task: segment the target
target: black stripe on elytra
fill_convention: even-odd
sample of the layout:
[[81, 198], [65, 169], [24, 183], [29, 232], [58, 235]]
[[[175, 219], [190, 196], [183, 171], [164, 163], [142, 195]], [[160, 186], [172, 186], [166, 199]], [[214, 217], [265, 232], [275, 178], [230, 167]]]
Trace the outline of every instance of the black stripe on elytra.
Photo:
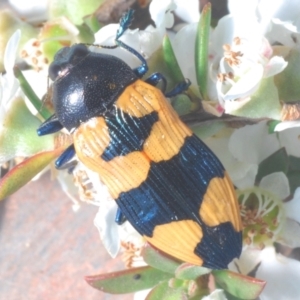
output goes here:
[[205, 263], [205, 267], [213, 269], [228, 269], [228, 263], [232, 261], [235, 258], [240, 256], [242, 248], [242, 232], [236, 232], [233, 227], [232, 223], [227, 222], [213, 227], [204, 226], [204, 234], [202, 239], [196, 247], [194, 252], [203, 259]]
[[[139, 187], [120, 194], [117, 202], [123, 213], [131, 224], [142, 234], [152, 237], [153, 231], [156, 226], [169, 223], [173, 221], [188, 220], [192, 220], [198, 223], [204, 231], [204, 238], [195, 251], [196, 254], [202, 254], [202, 245], [209, 250], [205, 257], [211, 253], [212, 257], [216, 257], [215, 261], [210, 265], [204, 265], [210, 267], [214, 266], [219, 269], [227, 266], [228, 260], [222, 262], [224, 256], [227, 258], [236, 257], [238, 250], [230, 254], [231, 246], [240, 241], [241, 235], [235, 232], [232, 225], [228, 222], [212, 228], [207, 227], [200, 218], [199, 211], [204, 196], [211, 180], [216, 177], [224, 178], [224, 168], [218, 159], [206, 145], [194, 135], [186, 138], [184, 143], [179, 153], [169, 160], [156, 163], [152, 162], [147, 178]], [[215, 243], [215, 246], [209, 247], [210, 243]], [[224, 251], [223, 255], [219, 254]]]
[[195, 221], [201, 223], [198, 212], [209, 183], [215, 177], [224, 177], [224, 169], [221, 163], [207, 146], [194, 135], [186, 138], [184, 144], [177, 155], [173, 156], [170, 160], [157, 163], [152, 162], [150, 168], [147, 178], [140, 186], [127, 192], [121, 193], [118, 199], [116, 199], [119, 206], [126, 217], [141, 233], [151, 237], [155, 226], [168, 223], [177, 220], [183, 220], [190, 219]]
[[144, 141], [148, 138], [151, 133], [152, 128], [154, 123], [158, 121], [158, 113], [154, 111], [140, 118], [134, 117], [126, 113], [119, 109], [115, 109], [114, 113], [110, 113], [105, 119], [109, 131], [110, 139], [110, 143], [101, 156], [102, 160], [109, 161], [116, 157], [126, 155], [134, 151], [141, 151], [143, 148]]

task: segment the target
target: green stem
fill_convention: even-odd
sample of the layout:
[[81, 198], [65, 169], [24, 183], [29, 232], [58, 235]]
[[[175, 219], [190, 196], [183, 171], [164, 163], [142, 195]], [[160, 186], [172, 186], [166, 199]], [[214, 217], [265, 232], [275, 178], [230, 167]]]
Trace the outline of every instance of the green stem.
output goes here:
[[211, 18], [211, 5], [209, 2], [203, 9], [198, 25], [196, 40], [195, 51], [195, 55], [196, 75], [200, 93], [203, 100], [208, 100], [208, 94], [207, 90], [208, 80], [208, 60], [209, 38]]
[[19, 80], [20, 86], [25, 95], [27, 96], [30, 101], [44, 119], [48, 119], [52, 114], [43, 104], [43, 103], [36, 94], [33, 90], [24, 76], [21, 70], [16, 66], [14, 68], [14, 73], [15, 77]]

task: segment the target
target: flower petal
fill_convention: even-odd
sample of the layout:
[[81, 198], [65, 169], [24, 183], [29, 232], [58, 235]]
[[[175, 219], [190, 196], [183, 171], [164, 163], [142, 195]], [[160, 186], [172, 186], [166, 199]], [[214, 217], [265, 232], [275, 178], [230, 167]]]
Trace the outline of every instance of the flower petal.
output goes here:
[[62, 170], [58, 172], [56, 177], [63, 191], [69, 198], [73, 203], [73, 211], [77, 211], [80, 207], [80, 205], [78, 201], [78, 190], [76, 186], [74, 184], [74, 177], [66, 170]]
[[231, 14], [237, 15], [241, 15], [254, 14], [257, 8], [257, 4], [259, 3], [259, 0], [244, 1], [236, 0], [228, 0], [228, 8]]
[[300, 132], [300, 128], [296, 127], [295, 128], [291, 128], [286, 130], [279, 133], [279, 140], [282, 146], [283, 145], [285, 147], [288, 154], [291, 155], [298, 157], [300, 157], [300, 151], [299, 153], [300, 146], [300, 142], [299, 138]]
[[229, 140], [229, 149], [234, 157], [240, 161], [256, 164], [260, 163], [264, 159], [280, 148], [280, 145], [277, 139], [275, 134], [268, 134], [268, 127], [265, 122], [261, 122], [254, 125], [248, 125], [242, 128], [235, 130], [231, 136]]
[[292, 219], [288, 218], [286, 218], [282, 227], [279, 238], [277, 240], [278, 242], [291, 248], [293, 248], [300, 247], [300, 224], [296, 221]]
[[256, 274], [257, 278], [259, 278], [267, 281], [267, 284], [260, 297], [261, 300], [271, 300], [278, 299], [291, 300], [300, 299], [300, 291], [299, 287], [300, 277], [300, 262], [296, 260], [288, 258], [276, 253], [273, 247], [263, 249], [260, 254], [261, 264], [258, 269]]
[[119, 251], [120, 247], [120, 243], [118, 225], [115, 221], [115, 218], [118, 208], [115, 202], [111, 200], [102, 201], [101, 205], [97, 214], [94, 220], [94, 224], [98, 230], [102, 241], [104, 246], [108, 252], [112, 257], [116, 257]]
[[296, 127], [300, 127], [300, 122], [298, 121], [285, 121], [283, 122], [282, 122], [275, 126], [274, 131], [277, 132], [284, 131], [284, 130]]
[[239, 176], [238, 177], [236, 173], [236, 178], [234, 175], [230, 175], [233, 177], [231, 177], [235, 185], [238, 189], [244, 189], [249, 188], [254, 186], [255, 180], [258, 170], [258, 165], [256, 164], [250, 164], [243, 162], [241, 162], [238, 170], [244, 173]]
[[298, 0], [260, 0], [259, 2], [258, 9], [260, 16], [265, 19], [278, 18], [284, 21], [292, 21], [296, 19], [299, 15], [300, 11], [299, 2]]
[[249, 247], [245, 249], [244, 248], [239, 259], [235, 259], [234, 261], [229, 264], [229, 269], [233, 271], [239, 272], [244, 275], [247, 275], [252, 272], [255, 268], [260, 262], [260, 258], [259, 256], [261, 252], [262, 251], [256, 248], [251, 248]]
[[5, 75], [1, 77], [1, 87], [0, 85], [1, 92], [1, 96], [0, 100], [2, 105], [6, 110], [9, 102], [13, 96], [17, 91], [19, 86], [18, 82], [15, 77], [13, 72], [13, 68], [15, 64], [16, 57], [19, 44], [21, 36], [21, 31], [17, 30], [11, 37], [8, 42], [5, 49], [4, 58], [4, 67], [6, 71]]
[[19, 28], [11, 37], [9, 40], [5, 49], [4, 56], [4, 66], [7, 73], [13, 75], [13, 69], [15, 62], [18, 48], [21, 36], [21, 31]]
[[[240, 189], [254, 186], [255, 177], [258, 169], [258, 165], [254, 163], [254, 164], [242, 160], [236, 159], [232, 153], [227, 150], [229, 146], [230, 137], [226, 137], [225, 131], [219, 131], [218, 135], [205, 139], [205, 142], [208, 146], [217, 156], [221, 161], [236, 186]], [[239, 143], [243, 143], [241, 140]]]
[[288, 62], [283, 59], [284, 58], [277, 56], [275, 56], [271, 58], [268, 64], [265, 69], [265, 77], [268, 77], [273, 76], [279, 73], [284, 70], [288, 63]]
[[176, 5], [177, 7], [175, 11], [176, 14], [187, 23], [191, 23], [198, 22], [200, 17], [199, 1], [197, 0], [190, 0], [187, 6], [186, 0], [175, 0]]
[[292, 47], [299, 46], [299, 33], [297, 33], [297, 28], [289, 22], [285, 22], [281, 20], [277, 19], [272, 19], [271, 22], [271, 28], [269, 32], [267, 32], [266, 36], [270, 42], [270, 43], [275, 44], [281, 44], [288, 47]]
[[[241, 17], [240, 14], [236, 15], [227, 15], [219, 20], [218, 24], [212, 34], [212, 40], [211, 40], [213, 47], [212, 49], [217, 56], [223, 56], [223, 45], [227, 44], [231, 45], [233, 41], [236, 37], [247, 40], [247, 44], [251, 45], [251, 47], [255, 47], [259, 49], [261, 43], [262, 35], [261, 29], [255, 17], [248, 12], [247, 16]], [[242, 1], [242, 5], [244, 5], [246, 1]]]
[[166, 28], [170, 28], [173, 26], [174, 22], [174, 16], [172, 13], [173, 10], [176, 9], [176, 5], [173, 0], [153, 0], [150, 5], [149, 7], [149, 11], [151, 16], [151, 18], [155, 23], [156, 27], [158, 27], [162, 26]]
[[290, 191], [289, 182], [287, 176], [282, 172], [276, 172], [263, 177], [259, 185], [262, 188], [268, 190], [277, 196], [282, 200], [286, 198], [290, 195]]
[[40, 22], [44, 21], [47, 17], [48, 0], [29, 0], [25, 1], [15, 0], [9, 0], [10, 4], [19, 15], [28, 22]]
[[284, 206], [286, 211], [286, 215], [287, 217], [296, 221], [299, 223], [300, 223], [300, 187], [298, 187], [295, 192], [294, 195], [293, 199], [289, 201], [284, 203]]
[[227, 300], [227, 298], [223, 290], [219, 289], [214, 290], [210, 295], [209, 295], [202, 298], [202, 300]]
[[264, 70], [262, 65], [258, 64], [255, 64], [249, 71], [244, 73], [242, 77], [229, 89], [227, 93], [225, 93], [224, 98], [225, 101], [239, 99], [237, 98], [242, 98], [248, 95], [258, 87], [261, 80], [262, 79]]
[[133, 300], [145, 300], [147, 296], [151, 290], [152, 289], [147, 289], [145, 290], [139, 291], [134, 294], [134, 296]]
[[195, 68], [194, 64], [195, 50], [195, 40], [197, 29], [197, 23], [193, 23], [183, 27], [176, 35], [172, 43], [173, 49], [177, 59], [179, 65], [184, 76], [191, 81], [193, 86], [197, 87], [196, 90], [198, 90]]

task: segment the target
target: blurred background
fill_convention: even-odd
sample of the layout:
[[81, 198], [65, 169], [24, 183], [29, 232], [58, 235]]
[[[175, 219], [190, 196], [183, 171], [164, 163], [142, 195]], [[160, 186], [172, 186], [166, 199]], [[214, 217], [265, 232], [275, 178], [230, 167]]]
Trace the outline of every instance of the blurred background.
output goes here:
[[103, 247], [97, 230], [92, 223], [98, 209], [97, 207], [83, 203], [78, 212], [72, 211], [72, 203], [62, 191], [57, 181], [51, 181], [49, 172], [37, 181], [31, 182], [8, 199], [0, 202], [0, 299], [13, 300], [54, 300], [58, 299], [69, 300], [87, 299], [92, 300], [121, 299], [126, 300], [132, 299], [132, 295], [110, 295], [102, 293], [94, 289], [85, 282], [83, 276], [109, 272], [120, 269], [125, 269], [121, 259], [112, 259]]

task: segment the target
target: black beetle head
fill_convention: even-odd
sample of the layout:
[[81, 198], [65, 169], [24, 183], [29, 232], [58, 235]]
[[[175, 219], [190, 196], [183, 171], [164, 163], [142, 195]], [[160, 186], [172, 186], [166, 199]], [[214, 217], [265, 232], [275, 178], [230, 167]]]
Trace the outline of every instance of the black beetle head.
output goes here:
[[60, 123], [70, 131], [76, 128], [82, 123], [88, 121], [90, 118], [103, 115], [110, 110], [113, 104], [127, 86], [136, 80], [137, 78], [131, 68], [124, 62], [116, 57], [109, 55], [92, 52], [83, 44], [78, 44], [71, 47], [66, 47], [62, 49], [56, 54], [53, 62], [49, 68], [49, 76], [53, 81], [53, 95], [52, 99], [56, 115]]

